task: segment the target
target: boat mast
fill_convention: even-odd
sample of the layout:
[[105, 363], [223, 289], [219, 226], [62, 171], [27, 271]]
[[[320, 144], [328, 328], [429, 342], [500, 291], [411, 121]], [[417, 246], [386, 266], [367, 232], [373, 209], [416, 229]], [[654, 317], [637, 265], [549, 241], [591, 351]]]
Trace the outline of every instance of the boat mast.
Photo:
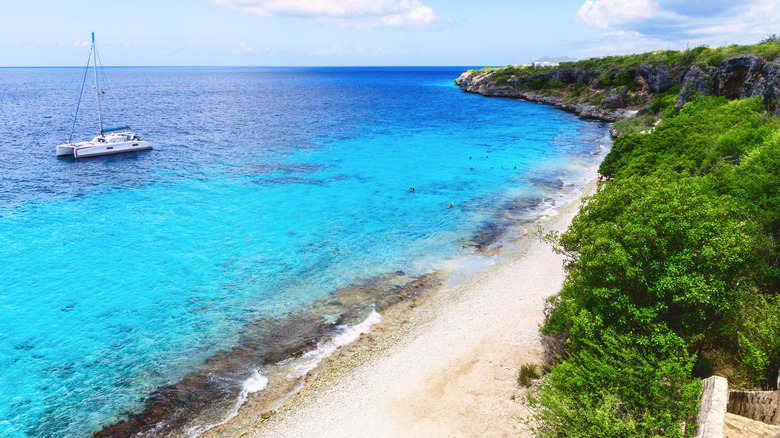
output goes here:
[[95, 83], [96, 94], [98, 111], [98, 115], [100, 131], [100, 135], [103, 136], [104, 134], [101, 111], [100, 108], [100, 91], [98, 81], [97, 67], [96, 63], [97, 61], [97, 57], [95, 45], [95, 39], [94, 32], [91, 33], [92, 39], [93, 65], [94, 69]]

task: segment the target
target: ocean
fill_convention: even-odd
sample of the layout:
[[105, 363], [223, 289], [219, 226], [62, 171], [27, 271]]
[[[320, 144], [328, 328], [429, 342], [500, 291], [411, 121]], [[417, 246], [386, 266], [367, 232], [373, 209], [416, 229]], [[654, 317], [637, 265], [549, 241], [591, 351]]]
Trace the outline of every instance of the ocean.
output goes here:
[[[0, 437], [62, 437], [179, 431], [195, 436], [232, 416], [247, 397], [296, 390], [305, 373], [336, 348], [352, 341], [381, 319], [383, 309], [426, 288], [444, 292], [466, 274], [489, 265], [518, 242], [529, 229], [579, 194], [578, 188], [592, 177], [612, 143], [606, 125], [546, 106], [517, 100], [489, 98], [463, 93], [453, 82], [466, 67], [382, 68], [139, 67], [104, 69], [101, 78], [101, 102], [105, 127], [128, 124], [153, 145], [155, 150], [77, 160], [55, 157], [55, 146], [68, 140], [84, 71], [78, 68], [0, 68], [0, 151], [0, 356]], [[91, 139], [98, 130], [93, 89], [88, 80], [73, 140]]]

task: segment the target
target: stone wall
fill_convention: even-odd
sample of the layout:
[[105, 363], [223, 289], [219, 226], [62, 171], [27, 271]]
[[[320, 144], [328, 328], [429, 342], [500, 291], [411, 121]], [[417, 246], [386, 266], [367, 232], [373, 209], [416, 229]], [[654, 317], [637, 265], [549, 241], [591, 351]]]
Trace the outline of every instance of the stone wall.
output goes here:
[[702, 394], [697, 421], [697, 438], [722, 438], [723, 434], [724, 420], [727, 408], [728, 398], [728, 383], [726, 378], [717, 376], [713, 376], [701, 381], [702, 387]]
[[772, 425], [780, 425], [780, 391], [730, 391], [728, 405], [728, 412], [748, 418]]

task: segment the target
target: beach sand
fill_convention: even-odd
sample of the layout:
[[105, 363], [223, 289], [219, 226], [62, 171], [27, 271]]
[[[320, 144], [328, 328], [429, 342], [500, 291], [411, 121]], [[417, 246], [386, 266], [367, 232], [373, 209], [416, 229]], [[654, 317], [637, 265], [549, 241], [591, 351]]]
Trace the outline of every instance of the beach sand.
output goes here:
[[[549, 245], [529, 235], [518, 248], [491, 268], [472, 277], [453, 289], [443, 291], [418, 304], [383, 314], [383, 321], [358, 342], [343, 349], [314, 370], [303, 389], [276, 410], [262, 416], [249, 400], [234, 420], [201, 436], [284, 437], [512, 437], [532, 435], [522, 420], [529, 414], [523, 403], [524, 391], [517, 383], [519, 368], [526, 363], [542, 364], [545, 355], [537, 329], [544, 318], [544, 299], [559, 292], [564, 279], [563, 257], [554, 253]], [[546, 230], [564, 231], [578, 211], [581, 198], [558, 210], [558, 214], [542, 224]], [[595, 193], [597, 183], [594, 179], [582, 189], [584, 195]]]

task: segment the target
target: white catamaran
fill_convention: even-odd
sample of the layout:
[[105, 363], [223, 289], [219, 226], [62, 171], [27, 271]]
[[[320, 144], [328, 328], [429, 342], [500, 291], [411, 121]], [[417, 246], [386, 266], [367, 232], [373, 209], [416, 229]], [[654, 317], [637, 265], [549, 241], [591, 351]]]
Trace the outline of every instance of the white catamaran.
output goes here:
[[89, 66], [89, 59], [88, 59], [75, 116], [68, 142], [57, 146], [56, 151], [57, 156], [73, 156], [77, 158], [97, 156], [152, 149], [151, 144], [129, 130], [129, 126], [108, 129], [104, 129], [100, 107], [100, 90], [98, 82], [97, 65], [97, 55], [95, 47], [95, 39], [93, 31], [90, 55], [93, 60], [93, 66], [95, 74], [95, 87], [97, 100], [98, 120], [100, 131], [100, 135], [88, 141], [73, 143], [72, 139], [85, 82]]

